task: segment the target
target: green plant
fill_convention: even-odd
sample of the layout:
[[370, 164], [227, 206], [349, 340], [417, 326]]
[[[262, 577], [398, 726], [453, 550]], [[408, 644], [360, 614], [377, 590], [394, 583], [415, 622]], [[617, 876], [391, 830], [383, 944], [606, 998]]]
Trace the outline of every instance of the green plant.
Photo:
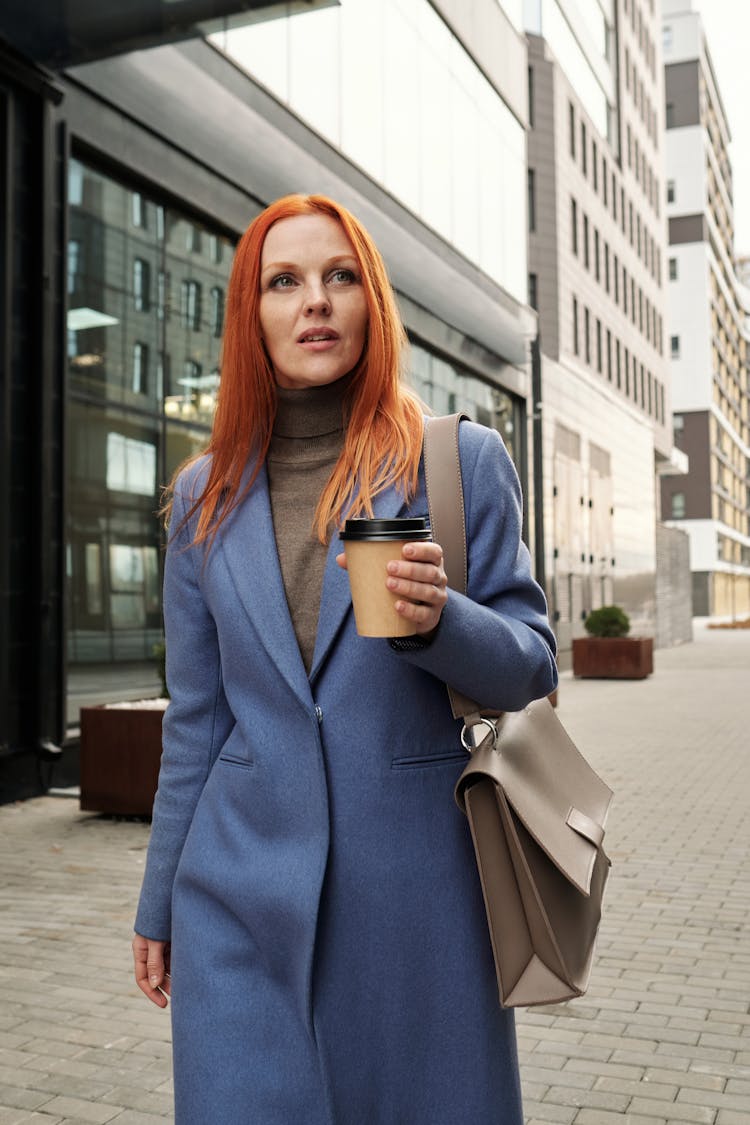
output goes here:
[[162, 698], [170, 698], [166, 680], [166, 647], [163, 641], [153, 645], [152, 650], [153, 655], [156, 661], [158, 670], [162, 685], [162, 690], [161, 694]]
[[624, 637], [629, 632], [630, 624], [628, 615], [618, 606], [604, 606], [591, 612], [584, 621], [584, 627], [591, 636], [598, 637]]

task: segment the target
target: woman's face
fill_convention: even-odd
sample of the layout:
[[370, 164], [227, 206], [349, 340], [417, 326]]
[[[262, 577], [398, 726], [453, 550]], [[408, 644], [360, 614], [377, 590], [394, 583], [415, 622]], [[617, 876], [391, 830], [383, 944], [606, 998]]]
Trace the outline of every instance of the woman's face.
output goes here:
[[366, 338], [368, 311], [357, 259], [350, 241], [339, 221], [325, 214], [309, 214], [280, 220], [271, 227], [265, 239], [261, 256], [260, 324], [263, 338], [278, 386], [297, 389], [332, 383], [351, 371], [360, 359]]

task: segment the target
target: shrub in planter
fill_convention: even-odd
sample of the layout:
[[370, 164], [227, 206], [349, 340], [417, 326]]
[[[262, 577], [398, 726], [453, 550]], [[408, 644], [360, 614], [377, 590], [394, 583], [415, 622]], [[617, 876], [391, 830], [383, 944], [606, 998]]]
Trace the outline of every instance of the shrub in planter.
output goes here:
[[604, 606], [589, 613], [584, 622], [586, 632], [595, 637], [622, 637], [628, 635], [630, 628], [629, 616], [618, 606]]
[[647, 677], [653, 670], [653, 637], [629, 637], [630, 622], [627, 615], [619, 606], [605, 606], [590, 613], [583, 624], [590, 636], [573, 639], [573, 671], [575, 676], [586, 678], [623, 678], [638, 679]]

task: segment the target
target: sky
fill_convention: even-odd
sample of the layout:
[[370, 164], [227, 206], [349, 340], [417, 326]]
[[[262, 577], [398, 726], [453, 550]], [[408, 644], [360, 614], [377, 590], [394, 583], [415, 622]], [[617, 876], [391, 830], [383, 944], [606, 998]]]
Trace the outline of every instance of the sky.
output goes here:
[[734, 192], [735, 248], [737, 255], [750, 255], [750, 2], [746, 0], [693, 0], [693, 9], [700, 12], [708, 45], [722, 100], [728, 118], [732, 139], [729, 153], [733, 170]]

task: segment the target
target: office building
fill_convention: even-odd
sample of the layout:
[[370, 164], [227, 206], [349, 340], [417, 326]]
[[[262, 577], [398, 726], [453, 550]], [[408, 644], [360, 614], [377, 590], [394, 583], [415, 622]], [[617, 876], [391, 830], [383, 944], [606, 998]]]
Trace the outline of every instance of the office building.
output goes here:
[[676, 551], [657, 549], [658, 523], [658, 473], [685, 467], [672, 445], [669, 363], [665, 353], [666, 277], [662, 111], [663, 97], [659, 12], [653, 0], [534, 0], [526, 5], [529, 52], [529, 301], [539, 311], [540, 357], [533, 396], [544, 466], [544, 532], [547, 588], [564, 659], [589, 610], [615, 602], [629, 614], [633, 631], [656, 635], [657, 643], [668, 644], [691, 635], [687, 589], [672, 604], [657, 606], [657, 556], [677, 567], [668, 584], [684, 588], [684, 541], [675, 536]]
[[735, 618], [750, 615], [750, 397], [748, 333], [750, 306], [746, 262], [735, 260], [732, 169], [729, 154], [731, 134], [700, 15], [687, 0], [665, 0], [662, 4], [666, 113], [667, 210], [669, 224], [668, 281], [669, 302], [668, 341], [672, 376], [675, 443], [689, 456], [690, 472], [683, 479], [667, 478], [662, 483], [663, 515], [673, 526], [683, 528], [690, 536], [693, 610], [695, 614]]

